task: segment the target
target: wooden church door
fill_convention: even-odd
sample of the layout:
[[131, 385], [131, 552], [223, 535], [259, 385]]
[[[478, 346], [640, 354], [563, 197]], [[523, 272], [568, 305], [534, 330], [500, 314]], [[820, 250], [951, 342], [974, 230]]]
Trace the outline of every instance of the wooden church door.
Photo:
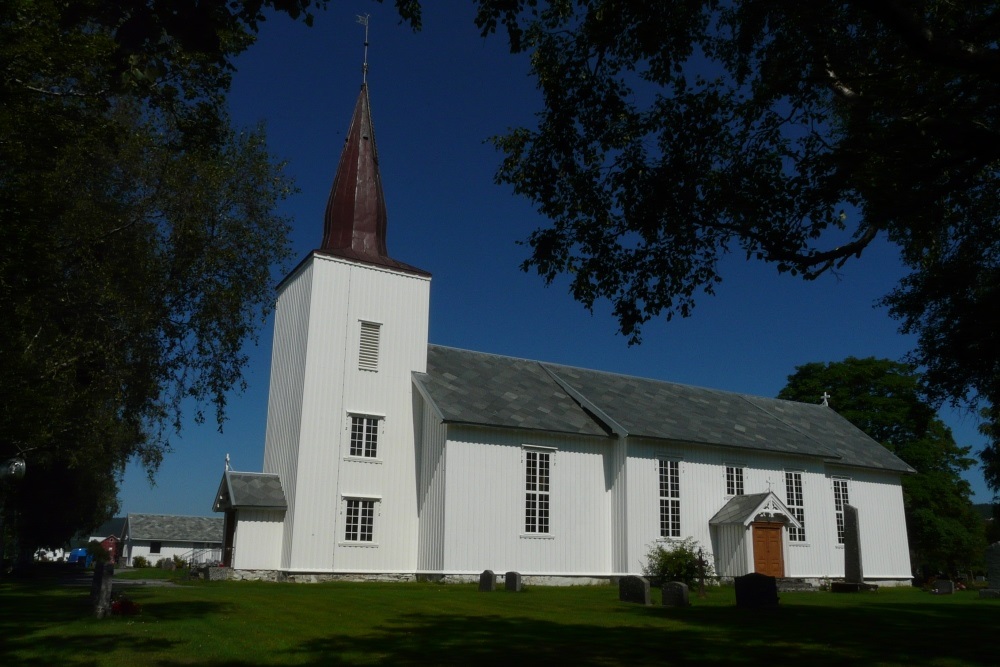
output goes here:
[[782, 535], [783, 523], [756, 522], [752, 524], [753, 533], [754, 571], [758, 573], [776, 577], [784, 577], [784, 570], [782, 548]]

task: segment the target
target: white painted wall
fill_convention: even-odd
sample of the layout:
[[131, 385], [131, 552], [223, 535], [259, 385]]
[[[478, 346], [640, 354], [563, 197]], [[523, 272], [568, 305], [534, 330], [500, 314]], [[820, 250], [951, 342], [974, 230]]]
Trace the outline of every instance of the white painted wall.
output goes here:
[[234, 551], [232, 567], [236, 569], [262, 569], [275, 570], [279, 569], [281, 560], [284, 511], [276, 510], [264, 510], [238, 509]]
[[158, 553], [152, 553], [151, 546], [155, 541], [145, 540], [127, 540], [124, 552], [127, 566], [133, 566], [135, 557], [141, 556], [146, 558], [150, 566], [156, 566], [161, 559], [171, 559], [175, 556], [186, 559], [192, 558], [192, 552], [199, 554], [203, 561], [215, 561], [221, 559], [221, 543], [208, 544], [200, 542], [182, 542], [160, 541], [160, 549]]
[[[368, 572], [415, 571], [417, 558], [417, 497], [411, 373], [425, 371], [430, 279], [316, 254], [283, 287], [278, 304], [264, 471], [278, 473], [290, 507], [285, 518], [282, 568], [294, 571]], [[348, 495], [377, 498], [374, 544], [344, 542], [344, 500]], [[379, 457], [373, 461], [348, 457], [350, 413], [384, 416], [379, 442]], [[381, 323], [378, 372], [358, 370], [360, 321]]]
[[851, 477], [850, 500], [859, 510], [862, 526], [862, 551], [865, 578], [909, 578], [910, 570], [901, 488], [898, 475], [867, 470], [832, 467], [818, 459], [775, 455], [764, 452], [739, 452], [696, 445], [662, 443], [629, 438], [628, 566], [630, 571], [640, 572], [651, 545], [659, 542], [658, 458], [675, 458], [681, 462], [681, 535], [692, 537], [714, 557], [716, 548], [722, 549], [714, 564], [720, 573], [745, 574], [753, 569], [752, 535], [740, 526], [746, 545], [741, 549], [737, 547], [741, 534], [733, 528], [716, 530], [714, 539], [707, 521], [726, 503], [725, 464], [742, 465], [745, 470], [745, 494], [773, 490], [782, 502], [786, 501], [785, 470], [802, 472], [806, 535], [806, 542], [789, 542], [786, 530], [783, 544], [786, 576], [816, 578], [844, 576], [843, 548], [837, 544], [833, 493], [831, 475]]
[[445, 508], [446, 487], [445, 482], [445, 445], [447, 429], [427, 402], [415, 391], [414, 398], [415, 430], [419, 433], [418, 444], [419, 465], [418, 500], [419, 528], [417, 569], [422, 572], [442, 572], [444, 565], [444, 546], [446, 541]]
[[[444, 558], [443, 570], [448, 573], [478, 573], [488, 568], [498, 572], [515, 570], [525, 574], [592, 574], [612, 572], [612, 550], [609, 491], [605, 460], [613, 443], [611, 439], [456, 426], [449, 426], [446, 448], [446, 480]], [[525, 469], [523, 454], [525, 446], [551, 448], [551, 532], [545, 535], [530, 535], [524, 533]]]

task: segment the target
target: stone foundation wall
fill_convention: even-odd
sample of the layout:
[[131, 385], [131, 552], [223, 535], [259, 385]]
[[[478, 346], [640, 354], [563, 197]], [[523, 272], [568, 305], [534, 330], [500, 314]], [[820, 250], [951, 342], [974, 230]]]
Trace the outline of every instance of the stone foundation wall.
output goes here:
[[[411, 582], [415, 581], [448, 584], [467, 584], [479, 582], [479, 575], [388, 573], [302, 573], [271, 570], [238, 570], [226, 568], [211, 568], [225, 572], [225, 576], [219, 577], [237, 581], [255, 581], [301, 583], [320, 583], [337, 581], [356, 582]], [[608, 585], [614, 582], [611, 577], [534, 576], [522, 576], [523, 586], [579, 586]], [[497, 585], [504, 583], [504, 575], [497, 573]]]

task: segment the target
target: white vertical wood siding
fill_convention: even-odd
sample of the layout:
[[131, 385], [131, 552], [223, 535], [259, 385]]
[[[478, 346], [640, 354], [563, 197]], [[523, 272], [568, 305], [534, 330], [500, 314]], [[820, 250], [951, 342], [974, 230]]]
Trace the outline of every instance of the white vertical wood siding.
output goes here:
[[[281, 286], [276, 303], [267, 422], [265, 436], [264, 473], [279, 474], [287, 504], [280, 543], [282, 549], [280, 567], [287, 567], [290, 559], [291, 538], [296, 506], [298, 448], [302, 423], [303, 394], [313, 274], [313, 263], [309, 260]], [[241, 550], [242, 546], [236, 541], [235, 550]]]
[[419, 436], [419, 469], [418, 492], [419, 535], [418, 572], [442, 572], [444, 565], [444, 547], [446, 539], [445, 522], [445, 442], [447, 429], [430, 407], [416, 392], [414, 414], [420, 416], [417, 425]]
[[241, 509], [237, 510], [238, 516], [232, 567], [236, 569], [261, 569], [274, 570], [279, 569], [281, 557], [284, 511]]
[[717, 575], [723, 577], [736, 577], [750, 573], [753, 569], [751, 556], [752, 548], [752, 537], [747, 528], [741, 524], [728, 524], [714, 527], [712, 534], [711, 550], [714, 555], [715, 570]]
[[[606, 573], [612, 571], [611, 530], [608, 508], [611, 479], [607, 479], [605, 461], [613, 440], [507, 430], [449, 426], [446, 447], [445, 552], [443, 569], [449, 573], [477, 573], [488, 568], [498, 572], [516, 570], [524, 574], [585, 574]], [[550, 534], [525, 536], [525, 468], [523, 446], [552, 447], [550, 478]]]
[[185, 542], [161, 541], [160, 551], [156, 553], [151, 553], [151, 544], [156, 540], [131, 540], [127, 543], [124, 553], [127, 565], [133, 566], [135, 558], [140, 556], [146, 558], [150, 566], [155, 566], [163, 559], [170, 560], [175, 556], [188, 560], [196, 553], [201, 554], [206, 549], [215, 549], [216, 556], [221, 556], [221, 543], [215, 543], [205, 548], [201, 542]]
[[[708, 522], [727, 501], [725, 478], [725, 464], [745, 467], [744, 487], [746, 495], [772, 489], [782, 502], [786, 501], [785, 471], [799, 471], [802, 476], [806, 533], [806, 542], [790, 542], [785, 530], [783, 544], [786, 577], [826, 577], [843, 576], [843, 549], [837, 545], [833, 493], [828, 466], [818, 459], [779, 456], [763, 452], [727, 450], [702, 446], [666, 443], [629, 438], [628, 571], [639, 572], [646, 561], [646, 555], [653, 544], [670, 542], [659, 538], [658, 461], [661, 457], [680, 460], [681, 490], [681, 537], [692, 537], [712, 555], [718, 574], [737, 576], [753, 570], [752, 535], [741, 527], [710, 529]], [[910, 576], [901, 489], [897, 474], [843, 468], [838, 474], [851, 477], [850, 499], [862, 516], [862, 548], [866, 578], [905, 578]]]
[[[828, 475], [849, 478], [849, 500], [851, 505], [857, 508], [861, 539], [863, 577], [870, 579], [910, 578], [912, 574], [902, 496], [902, 489], [898, 476], [876, 471], [830, 467]], [[843, 551], [841, 547], [830, 569], [843, 575], [844, 568]], [[830, 512], [833, 517], [833, 496], [832, 481], [827, 479], [830, 499]]]
[[[297, 293], [287, 332], [276, 324], [275, 345], [291, 348], [273, 361], [273, 366], [288, 362], [292, 368], [276, 389], [273, 379], [264, 472], [279, 472], [289, 505], [285, 523], [284, 569], [295, 571], [413, 571], [416, 565], [417, 519], [411, 372], [426, 370], [427, 326], [429, 279], [317, 255], [311, 259], [312, 281], [301, 288], [309, 297]], [[344, 496], [376, 497], [375, 542], [362, 545], [344, 542]], [[376, 461], [348, 459], [349, 413], [383, 416]], [[360, 321], [381, 323], [378, 372], [359, 370]], [[286, 284], [282, 297], [290, 293], [297, 282]], [[296, 399], [301, 407], [296, 434]], [[278, 343], [283, 332], [289, 341]]]

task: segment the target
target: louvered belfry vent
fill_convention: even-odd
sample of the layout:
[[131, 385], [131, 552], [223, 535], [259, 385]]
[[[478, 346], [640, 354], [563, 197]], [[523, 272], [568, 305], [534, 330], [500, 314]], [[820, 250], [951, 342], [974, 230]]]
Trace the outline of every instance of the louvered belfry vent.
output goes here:
[[381, 325], [377, 323], [367, 322], [362, 321], [360, 324], [359, 370], [378, 371], [378, 367]]

